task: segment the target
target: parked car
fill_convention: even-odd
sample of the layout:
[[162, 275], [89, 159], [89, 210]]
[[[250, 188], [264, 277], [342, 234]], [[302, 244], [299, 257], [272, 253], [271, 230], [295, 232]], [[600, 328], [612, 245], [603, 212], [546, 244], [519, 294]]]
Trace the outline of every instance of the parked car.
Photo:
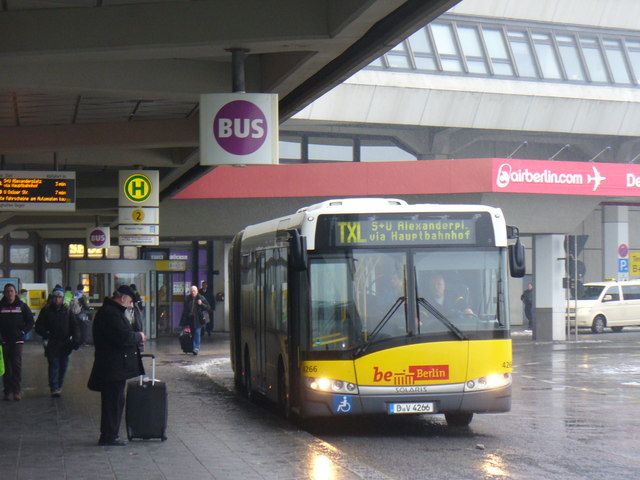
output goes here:
[[[578, 293], [577, 308], [577, 327], [589, 327], [595, 333], [602, 333], [607, 326], [615, 332], [620, 332], [625, 326], [640, 326], [640, 280], [618, 282], [614, 281], [585, 283]], [[574, 307], [572, 301], [569, 311], [572, 325], [573, 323]]]

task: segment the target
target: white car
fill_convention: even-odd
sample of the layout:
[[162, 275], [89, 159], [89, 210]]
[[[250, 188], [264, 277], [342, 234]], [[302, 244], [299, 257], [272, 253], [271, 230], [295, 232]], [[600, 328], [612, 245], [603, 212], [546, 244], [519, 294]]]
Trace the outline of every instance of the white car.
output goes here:
[[[602, 333], [605, 327], [609, 327], [615, 332], [619, 332], [626, 326], [640, 326], [640, 280], [622, 282], [609, 281], [603, 282], [595, 282], [584, 284], [578, 295], [577, 306], [577, 327], [590, 327], [594, 333]], [[574, 303], [572, 300], [569, 312], [572, 325], [574, 314]]]

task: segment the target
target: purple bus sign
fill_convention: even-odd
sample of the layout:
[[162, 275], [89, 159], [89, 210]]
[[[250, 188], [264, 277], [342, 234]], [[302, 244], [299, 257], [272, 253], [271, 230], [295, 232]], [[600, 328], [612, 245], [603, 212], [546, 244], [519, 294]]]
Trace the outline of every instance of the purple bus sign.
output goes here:
[[277, 163], [278, 129], [277, 95], [265, 94], [213, 94], [211, 95], [202, 95], [200, 104], [201, 164], [206, 165], [231, 164], [270, 164]]
[[87, 248], [108, 248], [110, 245], [110, 227], [107, 226], [103, 227], [92, 227], [87, 230]]

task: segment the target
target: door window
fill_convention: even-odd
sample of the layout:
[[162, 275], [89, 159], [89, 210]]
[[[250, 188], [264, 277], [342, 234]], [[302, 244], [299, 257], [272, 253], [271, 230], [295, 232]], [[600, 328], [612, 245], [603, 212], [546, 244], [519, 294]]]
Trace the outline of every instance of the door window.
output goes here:
[[623, 299], [626, 300], [640, 300], [640, 285], [623, 285], [622, 287]]
[[620, 300], [619, 287], [617, 286], [611, 286], [613, 287], [609, 287], [605, 293], [605, 296], [609, 295], [610, 297], [611, 295], [611, 300], [607, 300], [610, 301], [618, 301]]

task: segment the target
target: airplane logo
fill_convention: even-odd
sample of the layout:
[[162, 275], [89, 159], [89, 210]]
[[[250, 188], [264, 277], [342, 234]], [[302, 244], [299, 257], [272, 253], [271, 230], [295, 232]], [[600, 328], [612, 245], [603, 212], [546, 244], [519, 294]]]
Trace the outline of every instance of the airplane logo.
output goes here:
[[594, 182], [593, 191], [596, 191], [599, 186], [604, 179], [605, 181], [607, 177], [601, 176], [599, 172], [595, 166], [592, 167], [593, 171], [593, 175], [587, 175], [587, 183], [591, 183], [592, 181]]

